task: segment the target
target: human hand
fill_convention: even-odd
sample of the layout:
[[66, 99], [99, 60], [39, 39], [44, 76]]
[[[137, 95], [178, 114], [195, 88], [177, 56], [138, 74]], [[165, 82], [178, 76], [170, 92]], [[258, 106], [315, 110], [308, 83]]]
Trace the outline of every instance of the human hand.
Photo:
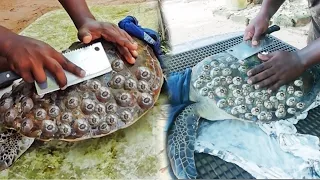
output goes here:
[[100, 22], [93, 19], [89, 19], [91, 20], [87, 20], [79, 29], [78, 32], [78, 36], [79, 40], [86, 44], [89, 43], [94, 40], [101, 38], [101, 37], [108, 41], [115, 43], [121, 55], [123, 55], [128, 63], [133, 64], [135, 63], [135, 58], [138, 54], [136, 50], [137, 50], [138, 46], [134, 41], [130, 35], [126, 32], [118, 27], [117, 25], [111, 23], [105, 22]]
[[245, 30], [244, 37], [244, 41], [251, 40], [252, 40], [252, 45], [258, 45], [260, 36], [268, 29], [269, 24], [269, 20], [266, 15], [260, 14], [258, 14], [251, 22], [246, 28]]
[[39, 85], [43, 89], [47, 88], [46, 82], [47, 78], [44, 69], [47, 69], [55, 78], [60, 87], [60, 88], [64, 89], [67, 84], [67, 79], [65, 74], [64, 69], [78, 76], [84, 77], [86, 72], [79, 67], [72, 63], [67, 59], [60, 53], [47, 44], [43, 42], [30, 38], [18, 35], [14, 35], [11, 39], [6, 51], [5, 55], [8, 64], [11, 70], [20, 75], [26, 82], [31, 83], [35, 80]]
[[258, 88], [268, 87], [269, 92], [277, 90], [281, 86], [297, 78], [304, 72], [306, 68], [298, 54], [295, 52], [277, 51], [266, 55], [258, 54], [258, 57], [265, 62], [248, 71], [247, 74], [249, 76], [248, 83], [251, 84], [255, 84], [255, 87]]

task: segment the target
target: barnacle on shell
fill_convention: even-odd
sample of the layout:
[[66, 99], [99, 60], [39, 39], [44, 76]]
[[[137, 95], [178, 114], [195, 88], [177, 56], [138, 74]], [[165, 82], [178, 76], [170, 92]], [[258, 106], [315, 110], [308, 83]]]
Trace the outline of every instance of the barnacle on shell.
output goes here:
[[137, 71], [136, 72], [136, 76], [138, 80], [142, 80], [149, 81], [151, 78], [151, 74], [150, 70], [146, 67], [138, 67]]
[[124, 62], [120, 59], [116, 59], [118, 60], [114, 60], [111, 65], [113, 70], [117, 72], [119, 72], [123, 70], [125, 65], [124, 66]]

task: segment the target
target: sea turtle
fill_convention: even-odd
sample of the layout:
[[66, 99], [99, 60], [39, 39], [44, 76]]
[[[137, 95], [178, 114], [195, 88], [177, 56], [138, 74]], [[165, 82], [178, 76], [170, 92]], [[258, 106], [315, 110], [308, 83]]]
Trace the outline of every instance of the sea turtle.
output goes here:
[[[209, 120], [221, 120], [234, 119], [256, 123], [268, 123], [273, 121], [284, 120], [294, 118], [303, 113], [307, 113], [310, 108], [315, 108], [319, 103], [320, 98], [318, 94], [320, 89], [320, 80], [319, 67], [314, 67], [295, 80], [281, 87], [277, 91], [269, 93], [265, 88], [259, 89], [247, 83], [248, 78], [247, 73], [248, 70], [261, 63], [255, 55], [241, 62], [226, 53], [220, 53], [205, 58], [191, 69], [191, 78], [189, 86], [189, 94], [185, 94], [191, 102], [190, 104], [185, 106], [175, 117], [174, 121], [169, 127], [167, 137], [167, 153], [173, 171], [177, 178], [186, 179], [192, 179], [197, 177], [194, 157], [195, 143], [199, 118], [203, 118]], [[168, 81], [171, 81], [169, 76]]]
[[[112, 67], [113, 71], [96, 78], [71, 86], [66, 89], [47, 94], [41, 97], [36, 94], [35, 87], [22, 81], [16, 85], [13, 86], [11, 91], [3, 95], [0, 100], [1, 124], [4, 126], [3, 131], [0, 135], [1, 144], [0, 155], [0, 162], [2, 170], [11, 166], [32, 144], [35, 140], [48, 141], [53, 140], [70, 141], [77, 141], [105, 136], [121, 129], [129, 127], [138, 120], [153, 107], [159, 96], [163, 82], [163, 73], [160, 64], [151, 47], [138, 39], [134, 39], [139, 45], [138, 51], [139, 55], [136, 60], [135, 64], [131, 65], [124, 61], [115, 49], [114, 45], [103, 40], [98, 40], [102, 43]], [[83, 45], [79, 43], [74, 43], [69, 49], [81, 48]]]

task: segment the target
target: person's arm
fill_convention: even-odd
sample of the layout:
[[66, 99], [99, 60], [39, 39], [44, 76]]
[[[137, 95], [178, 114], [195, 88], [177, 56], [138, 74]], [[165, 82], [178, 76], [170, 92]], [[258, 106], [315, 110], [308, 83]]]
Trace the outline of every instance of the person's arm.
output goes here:
[[89, 20], [95, 20], [95, 18], [90, 11], [85, 0], [59, 0], [59, 1], [64, 8], [66, 10], [70, 17], [73, 21], [77, 29], [79, 29], [83, 24]]
[[13, 43], [13, 38], [17, 36], [18, 36], [18, 35], [12, 32], [8, 29], [0, 25], [0, 57], [6, 57], [6, 55], [9, 50], [10, 45]]
[[307, 69], [319, 63], [320, 63], [320, 53], [319, 48], [320, 50], [320, 37], [313, 42], [304, 48], [298, 51], [297, 53], [301, 60], [305, 70], [306, 69]]
[[277, 11], [284, 2], [286, 0], [263, 0], [263, 2], [259, 13], [263, 15], [269, 19], [271, 19], [271, 18]]

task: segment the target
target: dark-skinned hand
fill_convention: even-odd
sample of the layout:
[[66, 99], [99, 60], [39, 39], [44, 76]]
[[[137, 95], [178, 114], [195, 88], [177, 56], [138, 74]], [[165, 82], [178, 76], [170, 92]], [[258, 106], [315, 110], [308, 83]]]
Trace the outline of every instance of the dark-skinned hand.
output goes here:
[[301, 75], [305, 70], [304, 66], [302, 63], [301, 59], [296, 52], [277, 51], [266, 55], [260, 54], [257, 56], [263, 61], [261, 64], [250, 70], [247, 73], [249, 77], [248, 82], [250, 84], [254, 84], [256, 88], [262, 88], [267, 87], [269, 92], [276, 90], [283, 85], [295, 79]]
[[45, 89], [47, 85], [46, 82], [47, 78], [45, 72], [46, 68], [55, 78], [60, 88], [64, 88], [67, 84], [67, 79], [64, 70], [66, 70], [78, 76], [83, 77], [85, 76], [85, 72], [79, 67], [72, 63], [67, 59], [60, 53], [47, 44], [43, 42], [27, 37], [15, 35], [10, 39], [10, 44], [5, 54], [6, 59], [9, 66], [11, 70], [20, 75], [26, 82], [31, 83], [35, 80], [41, 88]]
[[258, 45], [260, 37], [268, 28], [269, 24], [269, 19], [263, 15], [262, 14], [258, 14], [250, 23], [246, 28], [245, 30], [244, 37], [244, 41], [251, 40], [252, 40], [252, 45]]
[[133, 64], [135, 63], [135, 58], [138, 54], [136, 50], [137, 50], [138, 46], [134, 41], [130, 35], [126, 32], [118, 27], [117, 25], [111, 23], [105, 22], [100, 22], [93, 19], [89, 19], [79, 28], [78, 35], [79, 40], [86, 44], [91, 42], [92, 41], [100, 38], [104, 38], [107, 42], [108, 41], [115, 43], [121, 55], [123, 55], [128, 63]]

